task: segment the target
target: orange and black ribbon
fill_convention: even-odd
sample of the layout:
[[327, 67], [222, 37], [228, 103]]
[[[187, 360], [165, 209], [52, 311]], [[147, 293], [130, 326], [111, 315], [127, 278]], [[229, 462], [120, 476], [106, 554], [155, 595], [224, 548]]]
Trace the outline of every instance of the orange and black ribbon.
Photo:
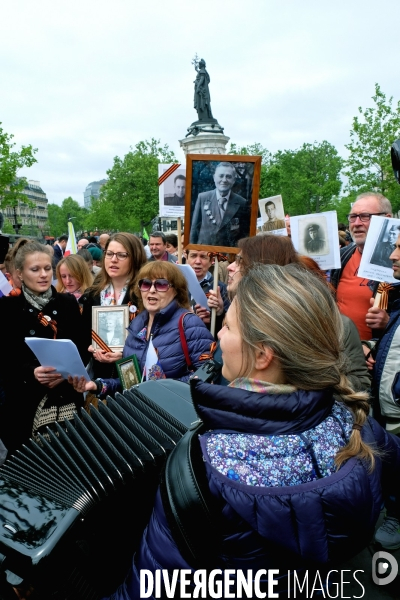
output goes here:
[[57, 322], [49, 317], [48, 315], [44, 315], [41, 311], [38, 315], [38, 319], [40, 323], [44, 326], [50, 326], [54, 332], [53, 339], [56, 339], [57, 333]]
[[216, 343], [215, 341], [211, 343], [210, 348], [210, 352], [201, 354], [199, 358], [199, 361], [209, 360], [214, 357], [213, 356], [217, 346], [217, 341]]
[[159, 186], [173, 173], [182, 165], [178, 163], [174, 163], [158, 178], [158, 184]]
[[393, 289], [393, 285], [386, 283], [382, 282], [384, 283], [380, 283], [377, 290], [377, 294], [381, 294], [381, 296], [379, 300], [379, 308], [384, 309], [382, 310], [387, 310], [388, 304], [388, 294], [391, 289]]
[[105, 352], [113, 352], [111, 349], [103, 340], [93, 329], [92, 331], [92, 338], [95, 343], [99, 346], [99, 348]]

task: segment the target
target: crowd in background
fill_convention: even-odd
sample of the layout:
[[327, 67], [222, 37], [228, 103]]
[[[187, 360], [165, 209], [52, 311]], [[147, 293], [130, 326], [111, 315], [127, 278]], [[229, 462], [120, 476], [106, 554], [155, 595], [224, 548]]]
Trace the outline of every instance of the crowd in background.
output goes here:
[[[363, 544], [373, 529], [382, 501], [387, 514], [374, 539], [389, 551], [400, 547], [398, 471], [400, 463], [400, 383], [399, 379], [400, 315], [400, 231], [390, 257], [398, 284], [391, 287], [387, 309], [373, 306], [377, 286], [357, 276], [372, 215], [393, 216], [389, 200], [373, 192], [360, 195], [352, 207], [348, 224], [339, 224], [338, 243], [341, 248], [341, 268], [326, 273], [309, 257], [298, 255], [289, 237], [266, 233], [238, 241], [238, 253], [227, 256], [215, 272], [211, 253], [190, 248], [179, 258], [177, 236], [152, 231], [148, 243], [127, 232], [77, 240], [77, 253], [65, 255], [67, 236], [61, 236], [52, 248], [21, 238], [7, 254], [4, 267], [13, 291], [0, 301], [7, 352], [0, 365], [0, 438], [10, 453], [53, 423], [74, 417], [78, 408], [122, 389], [116, 369], [117, 360], [135, 354], [144, 379], [172, 378], [187, 382], [205, 361], [222, 354], [222, 376], [215, 387], [199, 382], [194, 387], [196, 409], [214, 434], [207, 434], [201, 442], [210, 482], [215, 494], [223, 498], [231, 529], [224, 551], [232, 565], [253, 556], [253, 567], [271, 563], [272, 537], [266, 547], [256, 536], [263, 536], [263, 522], [273, 519], [273, 509], [260, 505], [260, 495], [252, 498], [259, 523], [254, 529], [247, 523], [245, 488], [301, 485], [340, 473], [354, 458], [358, 461], [351, 476], [358, 482], [352, 489], [347, 471], [343, 485], [349, 504], [365, 508]], [[64, 378], [52, 368], [40, 365], [24, 340], [28, 337], [71, 340], [75, 343], [92, 379]], [[93, 307], [129, 306], [130, 321], [123, 350], [110, 352], [93, 343]], [[157, 556], [156, 544], [171, 549], [170, 531], [159, 536], [155, 531], [166, 518], [156, 501], [155, 515], [137, 560], [140, 568], [149, 568], [149, 560], [161, 568], [185, 568], [185, 562], [173, 547], [163, 562]], [[353, 549], [359, 548], [360, 521], [353, 512], [341, 529], [336, 522], [330, 533], [325, 512], [321, 519], [320, 529], [330, 542], [317, 542], [315, 552], [343, 551], [344, 546], [329, 539], [341, 534]], [[205, 307], [193, 300], [177, 261], [191, 266], [208, 301]], [[277, 562], [296, 562], [295, 536], [289, 525], [283, 534], [288, 544]], [[134, 569], [116, 598], [135, 598], [138, 590]], [[378, 493], [380, 468], [397, 474], [390, 487]], [[337, 497], [343, 511], [343, 500], [337, 479], [326, 502], [332, 512]], [[217, 317], [214, 335], [210, 331], [211, 313], [214, 308]], [[246, 539], [242, 556], [236, 546], [241, 535]], [[149, 353], [155, 349], [156, 362], [148, 369]], [[371, 506], [361, 496], [373, 488]], [[217, 432], [220, 428], [232, 430], [233, 436]], [[254, 453], [255, 466], [249, 459], [250, 447]], [[219, 488], [223, 474], [226, 489]], [[18, 362], [18, 376], [12, 375]], [[311, 418], [310, 405], [316, 406]]]

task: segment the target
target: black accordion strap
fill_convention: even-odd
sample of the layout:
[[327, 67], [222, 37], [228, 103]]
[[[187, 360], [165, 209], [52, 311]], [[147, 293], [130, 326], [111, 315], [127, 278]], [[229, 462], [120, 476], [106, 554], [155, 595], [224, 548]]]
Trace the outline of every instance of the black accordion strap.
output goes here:
[[161, 493], [168, 522], [175, 541], [181, 554], [191, 567], [206, 569], [216, 568], [219, 561], [218, 552], [222, 539], [218, 524], [218, 516], [219, 512], [217, 501], [210, 493], [198, 436], [203, 428], [202, 424], [189, 430], [182, 438], [168, 458], [166, 465], [164, 476], [161, 482]]

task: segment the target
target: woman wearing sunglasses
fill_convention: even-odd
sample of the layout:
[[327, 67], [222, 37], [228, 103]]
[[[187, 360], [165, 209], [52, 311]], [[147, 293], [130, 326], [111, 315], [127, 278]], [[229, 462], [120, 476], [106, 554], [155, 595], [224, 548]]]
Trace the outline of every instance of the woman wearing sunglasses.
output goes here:
[[89, 353], [93, 355], [92, 368], [92, 374], [96, 377], [112, 377], [116, 376], [115, 362], [122, 357], [121, 351], [109, 353], [95, 348], [91, 345], [92, 339], [91, 335], [92, 327], [92, 306], [130, 305], [132, 310], [137, 310], [138, 303], [134, 288], [134, 283], [138, 272], [147, 260], [142, 243], [137, 237], [129, 233], [120, 232], [111, 236], [105, 246], [103, 268], [96, 278], [92, 286], [80, 297], [79, 301], [83, 308], [82, 314]]
[[[124, 357], [136, 354], [142, 373], [144, 370], [149, 350], [154, 348], [158, 360], [152, 372], [144, 374], [145, 379], [173, 378], [187, 381], [194, 370], [201, 366], [202, 362], [210, 358], [211, 347], [214, 341], [212, 336], [199, 317], [190, 311], [186, 279], [177, 266], [172, 263], [161, 261], [154, 261], [144, 265], [137, 276], [135, 290], [139, 298], [139, 306], [142, 310], [130, 324], [123, 352]], [[119, 379], [107, 379], [102, 377], [89, 382], [74, 380], [75, 389], [82, 391], [95, 391], [99, 397], [114, 393], [120, 389]], [[183, 332], [188, 355], [186, 358], [181, 336]]]

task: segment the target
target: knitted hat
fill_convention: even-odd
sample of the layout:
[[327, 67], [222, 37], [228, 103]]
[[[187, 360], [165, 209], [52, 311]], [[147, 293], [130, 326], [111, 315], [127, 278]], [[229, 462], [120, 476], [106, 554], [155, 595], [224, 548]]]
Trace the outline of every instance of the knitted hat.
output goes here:
[[103, 252], [97, 247], [91, 247], [86, 249], [91, 253], [93, 259], [97, 261], [101, 261], [103, 254]]

